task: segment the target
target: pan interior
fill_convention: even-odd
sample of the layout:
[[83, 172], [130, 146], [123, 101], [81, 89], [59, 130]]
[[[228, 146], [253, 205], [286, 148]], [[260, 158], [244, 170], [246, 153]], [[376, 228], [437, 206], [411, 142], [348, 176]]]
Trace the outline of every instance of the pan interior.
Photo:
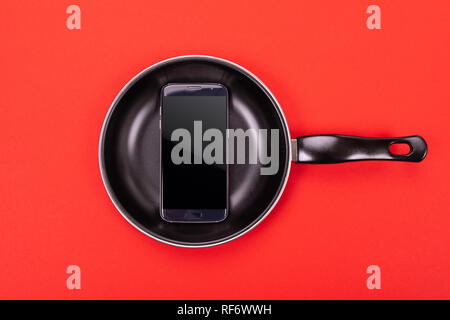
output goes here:
[[[100, 163], [105, 184], [116, 206], [126, 218], [142, 231], [160, 240], [177, 245], [192, 246], [205, 246], [223, 242], [233, 238], [249, 229], [261, 219], [277, 199], [287, 176], [289, 161], [288, 149], [289, 145], [289, 138], [286, 126], [275, 102], [268, 92], [251, 76], [237, 66], [218, 59], [202, 57], [183, 57], [158, 64], [144, 71], [127, 85], [115, 100], [105, 120], [100, 146]], [[279, 171], [273, 175], [260, 175], [260, 164], [232, 164], [228, 165], [229, 179], [229, 215], [224, 221], [217, 223], [168, 223], [160, 218], [160, 141], [159, 120], [160, 90], [166, 83], [179, 83], [200, 82], [220, 83], [226, 86], [229, 92], [229, 129], [279, 129]]]

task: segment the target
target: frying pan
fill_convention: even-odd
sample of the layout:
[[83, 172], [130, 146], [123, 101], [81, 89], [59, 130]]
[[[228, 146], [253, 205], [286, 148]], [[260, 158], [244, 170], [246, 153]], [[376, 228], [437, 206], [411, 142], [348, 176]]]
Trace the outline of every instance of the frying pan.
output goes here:
[[[99, 159], [101, 175], [108, 194], [118, 210], [132, 225], [145, 234], [164, 243], [185, 247], [205, 247], [221, 244], [237, 238], [253, 228], [267, 216], [281, 196], [287, 180], [292, 161], [299, 163], [333, 163], [364, 160], [386, 160], [419, 162], [426, 156], [427, 148], [425, 141], [419, 136], [391, 138], [367, 138], [338, 135], [320, 135], [301, 137], [291, 140], [286, 119], [275, 97], [257, 77], [237, 64], [219, 58], [207, 56], [181, 56], [162, 61], [146, 69], [133, 78], [119, 93], [108, 110], [102, 127], [99, 144]], [[247, 164], [229, 165], [229, 216], [222, 222], [205, 224], [169, 223], [160, 218], [160, 133], [159, 128], [160, 90], [166, 83], [221, 83], [229, 89], [229, 110], [228, 128], [233, 129], [279, 129], [279, 169], [275, 175], [260, 175], [260, 164]], [[405, 143], [410, 146], [410, 152], [404, 155], [392, 154], [389, 150], [390, 144]]]

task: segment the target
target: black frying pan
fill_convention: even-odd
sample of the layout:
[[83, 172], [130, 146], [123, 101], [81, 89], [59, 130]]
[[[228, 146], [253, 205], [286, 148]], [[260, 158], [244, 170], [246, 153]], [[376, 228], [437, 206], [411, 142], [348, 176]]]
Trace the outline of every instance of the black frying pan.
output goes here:
[[[113, 102], [103, 123], [99, 147], [99, 159], [102, 178], [109, 195], [120, 213], [134, 226], [142, 232], [160, 241], [173, 245], [189, 247], [202, 247], [221, 244], [239, 237], [254, 227], [266, 217], [280, 197], [288, 177], [291, 161], [299, 163], [333, 163], [364, 160], [389, 160], [419, 162], [426, 156], [427, 148], [425, 141], [419, 136], [395, 138], [365, 138], [336, 135], [321, 135], [301, 137], [291, 141], [286, 119], [276, 99], [264, 84], [252, 74], [240, 66], [222, 59], [205, 56], [182, 56], [160, 62], [141, 72], [124, 87]], [[221, 83], [229, 89], [229, 128], [279, 129], [279, 169], [276, 175], [260, 175], [260, 165], [229, 165], [229, 215], [223, 222], [204, 224], [169, 223], [160, 218], [160, 150], [159, 113], [161, 88], [168, 83]], [[394, 143], [408, 143], [411, 151], [406, 155], [398, 155], [390, 153], [389, 146]]]

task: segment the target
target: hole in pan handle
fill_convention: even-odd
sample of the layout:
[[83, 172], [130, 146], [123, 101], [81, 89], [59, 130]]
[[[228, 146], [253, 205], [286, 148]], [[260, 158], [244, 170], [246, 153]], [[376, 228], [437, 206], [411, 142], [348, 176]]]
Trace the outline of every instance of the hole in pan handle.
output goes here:
[[[427, 145], [424, 139], [419, 136], [412, 136], [392, 138], [374, 138], [358, 137], [342, 135], [313, 135], [300, 137], [293, 140], [293, 160], [298, 163], [321, 164], [329, 164], [356, 161], [375, 160], [405, 161], [408, 162], [419, 162], [423, 160], [427, 153]], [[397, 143], [408, 144], [410, 147], [410, 152], [406, 154], [395, 154], [390, 152], [389, 147], [393, 144]]]

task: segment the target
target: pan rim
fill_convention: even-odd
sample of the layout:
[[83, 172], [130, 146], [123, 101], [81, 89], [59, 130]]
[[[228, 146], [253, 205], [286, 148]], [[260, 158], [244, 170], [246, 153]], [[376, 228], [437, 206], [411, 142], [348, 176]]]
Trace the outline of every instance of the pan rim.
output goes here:
[[[272, 92], [269, 89], [258, 77], [245, 68], [238, 64], [222, 58], [206, 55], [182, 55], [166, 59], [153, 64], [142, 70], [126, 83], [115, 97], [108, 109], [102, 124], [99, 141], [98, 152], [99, 167], [103, 184], [111, 201], [117, 210], [128, 223], [145, 235], [160, 242], [177, 247], [190, 248], [203, 248], [221, 245], [236, 239], [244, 235], [253, 229], [265, 219], [275, 207], [284, 191], [288, 180], [292, 163], [291, 136], [287, 121], [283, 111], [279, 103]], [[286, 132], [287, 163], [282, 182], [277, 195], [272, 201], [270, 207], [253, 223], [232, 235], [228, 237], [220, 239], [196, 244], [190, 244], [186, 242], [179, 242], [167, 240], [152, 233], [147, 230], [133, 219], [126, 209], [124, 208], [112, 189], [106, 171], [103, 154], [104, 154], [104, 143], [106, 132], [110, 119], [120, 100], [127, 91], [142, 77], [150, 71], [162, 65], [175, 61], [189, 59], [189, 58], [210, 60], [219, 62], [234, 68], [248, 76], [264, 89], [272, 101], [279, 115]]]

